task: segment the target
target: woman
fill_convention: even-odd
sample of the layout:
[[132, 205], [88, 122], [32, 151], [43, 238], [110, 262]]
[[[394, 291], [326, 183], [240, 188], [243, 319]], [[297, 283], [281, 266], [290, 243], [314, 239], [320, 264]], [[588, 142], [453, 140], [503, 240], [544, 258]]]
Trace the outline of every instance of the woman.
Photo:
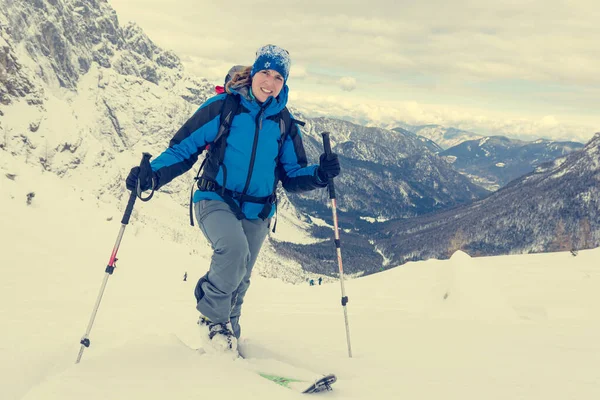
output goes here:
[[[196, 306], [201, 315], [198, 322], [213, 349], [236, 350], [241, 331], [239, 322], [243, 301], [249, 286], [251, 273], [261, 247], [268, 233], [271, 218], [275, 211], [273, 191], [279, 180], [287, 192], [300, 192], [326, 187], [329, 178], [337, 176], [341, 171], [337, 154], [321, 155], [319, 164], [307, 165], [301, 134], [296, 124], [292, 125], [289, 135], [282, 137], [277, 117], [286, 107], [289, 89], [286, 83], [289, 75], [290, 59], [287, 51], [275, 45], [267, 45], [258, 49], [253, 66], [240, 69], [226, 84], [227, 93], [218, 95], [206, 101], [173, 137], [168, 148], [151, 163], [153, 176], [140, 184], [141, 190], [158, 189], [191, 168], [206, 145], [214, 141], [221, 126], [221, 111], [228, 96], [239, 96], [239, 105], [230, 126], [222, 162], [207, 165], [203, 173], [193, 197], [194, 209], [199, 226], [212, 247], [213, 253], [208, 273], [199, 280], [195, 288]], [[140, 167], [134, 167], [127, 178], [127, 188], [132, 191], [136, 188]]]

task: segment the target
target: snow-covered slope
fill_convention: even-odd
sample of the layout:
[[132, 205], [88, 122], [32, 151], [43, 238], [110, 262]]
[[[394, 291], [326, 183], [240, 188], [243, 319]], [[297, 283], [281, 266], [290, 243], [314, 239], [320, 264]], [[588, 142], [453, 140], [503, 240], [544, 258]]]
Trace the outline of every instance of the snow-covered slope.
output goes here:
[[[337, 399], [478, 399], [483, 395], [492, 400], [523, 399], [534, 400], [594, 399], [600, 397], [600, 382], [597, 371], [600, 332], [599, 249], [582, 251], [575, 257], [568, 252], [534, 255], [472, 258], [459, 251], [449, 260], [410, 263], [400, 268], [346, 282], [349, 324], [353, 358], [348, 357], [339, 281], [326, 281], [322, 286], [296, 285], [255, 275], [244, 306], [242, 345], [269, 365], [281, 360], [276, 372], [283, 372], [289, 362], [299, 369], [336, 373], [339, 379], [332, 392], [322, 396]], [[139, 202], [124, 235], [115, 272], [110, 277], [90, 336], [91, 342], [79, 364], [75, 362], [119, 227], [122, 203], [104, 201], [43, 170], [15, 162], [0, 152], [1, 279], [0, 284], [0, 397], [4, 400], [137, 399], [192, 398], [297, 399], [299, 395], [257, 376], [246, 363], [201, 356], [180, 342], [193, 346], [198, 343], [193, 287], [208, 265], [209, 250], [197, 231], [193, 247], [178, 237], [155, 229], [149, 211], [169, 207], [164, 195], [146, 204]], [[261, 256], [259, 264], [269, 261]]]

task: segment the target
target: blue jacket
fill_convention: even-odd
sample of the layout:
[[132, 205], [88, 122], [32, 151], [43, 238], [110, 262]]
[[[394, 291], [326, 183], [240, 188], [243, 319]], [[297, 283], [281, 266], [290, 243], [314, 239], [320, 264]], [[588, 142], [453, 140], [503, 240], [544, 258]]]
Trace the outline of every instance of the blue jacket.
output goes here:
[[[288, 87], [285, 85], [277, 98], [270, 97], [261, 106], [249, 93], [250, 87], [239, 88], [236, 93], [242, 97], [237, 115], [233, 119], [231, 129], [226, 142], [224, 162], [227, 171], [226, 188], [232, 191], [258, 197], [265, 197], [271, 195], [277, 179], [282, 181], [283, 188], [289, 192], [299, 192], [325, 187], [327, 182], [321, 182], [316, 172], [318, 165], [307, 166], [307, 162], [301, 134], [296, 124], [292, 126], [290, 133], [280, 147], [281, 134], [279, 125], [272, 117], [277, 115], [287, 104]], [[168, 148], [150, 164], [158, 179], [158, 187], [163, 186], [192, 167], [208, 143], [213, 141], [220, 125], [220, 115], [226, 94], [221, 94], [208, 99], [179, 130], [171, 140]], [[257, 219], [264, 204], [246, 202], [241, 207], [247, 219]], [[194, 194], [193, 201], [197, 202], [204, 199], [224, 201], [217, 193], [197, 190]], [[218, 184], [223, 186], [223, 171], [221, 167], [216, 178]], [[274, 206], [270, 216], [275, 212]]]

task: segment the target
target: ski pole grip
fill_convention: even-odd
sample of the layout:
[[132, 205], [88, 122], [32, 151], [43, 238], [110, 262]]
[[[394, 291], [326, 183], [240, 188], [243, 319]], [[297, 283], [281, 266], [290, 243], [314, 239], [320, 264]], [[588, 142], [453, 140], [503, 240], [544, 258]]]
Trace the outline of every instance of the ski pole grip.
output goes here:
[[330, 133], [328, 132], [322, 132], [323, 141], [324, 151], [326, 155], [330, 155], [332, 153], [330, 141], [330, 136], [329, 138]]
[[[138, 194], [135, 190], [131, 191], [125, 211], [121, 222], [123, 225], [127, 225], [131, 216], [133, 209]], [[144, 177], [143, 173], [144, 174], [148, 175], [148, 168], [151, 172], [151, 168], [149, 162], [152, 155], [148, 153], [143, 153], [142, 159], [140, 163], [140, 173], [138, 177], [138, 182], [140, 181], [139, 177]], [[139, 189], [139, 182], [138, 187]]]
[[132, 212], [137, 196], [138, 195], [134, 192], [136, 191], [131, 191], [127, 205], [122, 219], [121, 222], [123, 225], [127, 225], [129, 221]]
[[[137, 189], [136, 187], [137, 196], [143, 201], [147, 201], [151, 199], [154, 193], [154, 189], [155, 183], [152, 176], [152, 171], [149, 160], [150, 160], [152, 156], [150, 153], [144, 152], [140, 164], [140, 171], [137, 182]], [[142, 191], [140, 186], [142, 181], [144, 183], [149, 176], [152, 180], [152, 190], [149, 196], [145, 197], [145, 198], [141, 196]]]
[[152, 156], [149, 152], [144, 152], [142, 156], [142, 159], [140, 163], [140, 167], [141, 171], [140, 170], [140, 175], [145, 172], [147, 175], [150, 171], [151, 173], [151, 168], [149, 160], [153, 157]]
[[[329, 132], [322, 132], [324, 151], [324, 152], [328, 157], [332, 152], [331, 145], [330, 141]], [[328, 178], [328, 182], [327, 186], [328, 186], [329, 197], [330, 199], [334, 199], [336, 198], [335, 193], [335, 188], [333, 178]]]

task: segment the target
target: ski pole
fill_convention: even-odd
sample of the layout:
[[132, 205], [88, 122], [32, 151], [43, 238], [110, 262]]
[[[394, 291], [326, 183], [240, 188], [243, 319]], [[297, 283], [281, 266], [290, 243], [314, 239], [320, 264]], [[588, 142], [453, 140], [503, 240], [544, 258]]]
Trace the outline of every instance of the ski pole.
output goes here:
[[[352, 358], [352, 354], [348, 318], [346, 305], [348, 302], [348, 298], [345, 293], [344, 278], [339, 231], [338, 225], [337, 210], [335, 191], [334, 182], [333, 178], [329, 178], [328, 183], [329, 199], [330, 197], [334, 226], [334, 239], [336, 248], [339, 271], [342, 298], [341, 299], [341, 303], [343, 307], [345, 322], [346, 334], [349, 358]], [[323, 138], [324, 152], [328, 156], [332, 153], [329, 135], [329, 132], [323, 132], [322, 134]]]
[[149, 161], [152, 155], [148, 153], [144, 153], [140, 165], [140, 171], [137, 184], [137, 190], [131, 192], [121, 223], [122, 224], [115, 244], [107, 266], [105, 272], [106, 272], [90, 319], [85, 333], [80, 342], [81, 346], [76, 362], [76, 364], [80, 362], [84, 349], [90, 346], [89, 336], [109, 277], [113, 272], [116, 266], [117, 254], [124, 232], [125, 228], [128, 223], [137, 197], [144, 201], [150, 200], [153, 195], [155, 189], [145, 198], [141, 196], [140, 182], [147, 179], [148, 174], [152, 173]]

